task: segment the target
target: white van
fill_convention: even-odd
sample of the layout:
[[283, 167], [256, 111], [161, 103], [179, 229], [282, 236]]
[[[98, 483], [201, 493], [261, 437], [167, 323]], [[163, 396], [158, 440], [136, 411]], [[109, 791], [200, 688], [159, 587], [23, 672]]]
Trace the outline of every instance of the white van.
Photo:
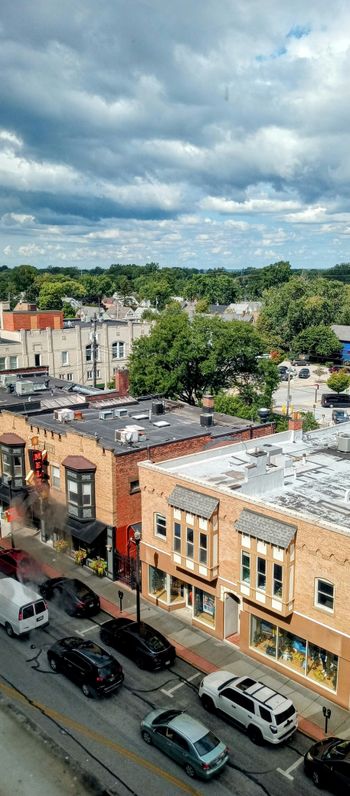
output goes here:
[[37, 627], [44, 627], [48, 622], [48, 609], [45, 600], [37, 593], [28, 587], [10, 577], [0, 578], [0, 624], [4, 626], [8, 636], [21, 636], [28, 633]]

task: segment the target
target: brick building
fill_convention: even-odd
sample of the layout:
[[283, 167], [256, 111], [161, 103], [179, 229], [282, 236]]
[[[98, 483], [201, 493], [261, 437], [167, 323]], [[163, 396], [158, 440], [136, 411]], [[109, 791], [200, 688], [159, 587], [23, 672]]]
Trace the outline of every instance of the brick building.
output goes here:
[[[207, 413], [173, 402], [150, 400], [137, 401], [127, 397], [116, 398], [103, 395], [88, 396], [89, 404], [78, 409], [61, 409], [43, 414], [31, 413], [25, 417], [5, 411], [0, 415], [0, 459], [2, 463], [0, 486], [0, 501], [7, 507], [10, 501], [8, 482], [11, 478], [11, 498], [15, 499], [17, 493], [25, 503], [27, 493], [34, 492], [27, 475], [32, 471], [29, 450], [46, 451], [48, 462], [48, 483], [43, 500], [40, 493], [34, 507], [38, 505], [42, 536], [52, 540], [63, 533], [72, 538], [73, 547], [85, 547], [90, 553], [108, 555], [108, 573], [110, 577], [122, 576], [128, 579], [135, 546], [129, 544], [133, 534], [133, 526], [141, 521], [141, 500], [138, 469], [139, 461], [160, 461], [212, 448], [219, 444], [228, 443], [235, 439], [250, 439], [272, 429], [271, 425], [248, 424], [241, 419], [211, 414], [211, 398]], [[8, 438], [9, 433], [14, 436], [12, 442]], [[120, 379], [120, 389], [124, 382]]]
[[139, 466], [142, 501], [142, 535], [141, 550], [143, 596], [168, 611], [176, 610], [209, 634], [236, 643], [242, 651], [347, 707], [350, 699], [350, 638], [348, 612], [350, 568], [350, 424], [302, 435], [301, 422], [295, 418], [289, 431], [260, 438], [258, 442], [243, 442], [159, 463], [143, 462]]

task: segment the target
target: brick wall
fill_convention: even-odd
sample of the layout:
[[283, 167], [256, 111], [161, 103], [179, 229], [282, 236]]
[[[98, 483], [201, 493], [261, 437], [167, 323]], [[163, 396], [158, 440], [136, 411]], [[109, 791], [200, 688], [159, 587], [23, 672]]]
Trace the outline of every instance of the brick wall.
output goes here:
[[50, 328], [55, 329], [63, 329], [63, 312], [58, 310], [52, 310], [54, 311], [24, 312], [3, 312], [3, 329], [7, 331], [34, 330]]

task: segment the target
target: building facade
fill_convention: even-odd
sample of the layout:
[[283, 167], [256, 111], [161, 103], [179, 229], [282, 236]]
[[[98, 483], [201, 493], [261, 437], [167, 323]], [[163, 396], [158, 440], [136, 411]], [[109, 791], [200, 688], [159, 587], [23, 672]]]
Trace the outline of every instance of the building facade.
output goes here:
[[350, 423], [347, 434], [329, 429], [302, 436], [299, 419], [289, 431], [262, 438], [257, 442], [241, 443], [155, 465], [148, 462], [139, 465], [142, 506], [142, 539], [141, 548], [143, 597], [169, 611], [180, 610], [196, 626], [216, 637], [236, 644], [243, 652], [321, 693], [345, 707], [350, 707], [350, 631], [348, 617], [350, 562]]
[[[2, 328], [0, 332], [0, 370], [12, 368], [24, 368], [46, 366], [50, 375], [89, 386], [93, 384], [94, 347], [93, 342], [94, 328], [92, 324], [78, 321], [71, 321], [64, 328], [49, 326], [45, 328], [24, 328], [13, 330]], [[126, 366], [134, 341], [143, 336], [149, 334], [151, 324], [141, 321], [96, 321], [96, 382], [107, 385], [112, 381], [117, 370], [121, 367]], [[3, 313], [4, 317], [9, 313]]]

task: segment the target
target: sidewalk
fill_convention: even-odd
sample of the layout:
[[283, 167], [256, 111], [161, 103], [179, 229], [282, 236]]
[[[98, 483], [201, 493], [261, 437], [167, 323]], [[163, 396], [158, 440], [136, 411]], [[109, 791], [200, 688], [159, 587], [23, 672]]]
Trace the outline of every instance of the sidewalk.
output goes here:
[[[328, 736], [334, 735], [350, 739], [350, 713], [329, 700], [326, 695], [322, 696], [299, 684], [286, 675], [280, 673], [240, 652], [236, 646], [228, 642], [216, 639], [193, 627], [175, 612], [167, 612], [141, 598], [141, 617], [152, 624], [169, 638], [175, 646], [178, 657], [206, 673], [221, 669], [225, 669], [239, 675], [247, 674], [286, 695], [294, 702], [299, 715], [299, 730], [312, 739], [319, 740], [324, 737], [324, 719], [322, 711], [323, 706], [331, 709], [331, 717], [328, 723]], [[85, 567], [78, 567], [66, 554], [58, 554], [49, 546], [40, 542], [39, 534], [31, 528], [24, 528], [19, 531], [14, 532], [15, 544], [29, 552], [41, 562], [47, 575], [51, 577], [61, 574], [70, 577], [78, 577], [87, 582], [100, 596], [102, 609], [114, 616], [120, 616], [118, 591], [123, 590], [123, 615], [135, 617], [136, 601], [135, 593], [122, 583], [110, 581], [106, 578], [98, 578]], [[9, 537], [0, 540], [0, 544], [10, 546]]]

